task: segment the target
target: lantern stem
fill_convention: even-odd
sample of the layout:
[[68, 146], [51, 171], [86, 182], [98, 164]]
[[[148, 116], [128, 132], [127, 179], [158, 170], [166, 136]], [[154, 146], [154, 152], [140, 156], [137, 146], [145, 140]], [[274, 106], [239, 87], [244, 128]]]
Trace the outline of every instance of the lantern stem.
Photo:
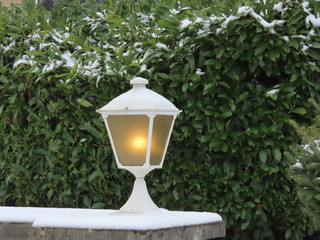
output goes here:
[[129, 213], [141, 213], [145, 211], [146, 210], [157, 210], [159, 209], [155, 204], [151, 198], [148, 192], [146, 183], [144, 178], [146, 174], [152, 170], [153, 169], [149, 169], [145, 171], [141, 171], [141, 169], [136, 169], [140, 171], [128, 170], [136, 177], [131, 195], [127, 202], [120, 208], [120, 212]]

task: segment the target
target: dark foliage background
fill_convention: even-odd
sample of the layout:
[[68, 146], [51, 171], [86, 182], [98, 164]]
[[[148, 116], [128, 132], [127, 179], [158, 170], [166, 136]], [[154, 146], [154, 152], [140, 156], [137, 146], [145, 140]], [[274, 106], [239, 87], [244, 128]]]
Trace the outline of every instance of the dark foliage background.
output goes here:
[[300, 209], [295, 190], [286, 170], [290, 163], [282, 154], [291, 145], [298, 142], [298, 137], [288, 122], [293, 118], [300, 124], [309, 124], [312, 116], [307, 99], [311, 97], [319, 101], [319, 31], [316, 21], [320, 2], [314, 1], [204, 1], [110, 1], [101, 4], [58, 1], [50, 12], [30, 1], [26, 5], [0, 9], [0, 204], [22, 206], [118, 208], [125, 202], [132, 186], [132, 176], [116, 167], [103, 122], [95, 111], [116, 96], [129, 89], [129, 81], [134, 75], [150, 79], [149, 87], [167, 98], [183, 111], [177, 119], [163, 169], [150, 173], [147, 179], [151, 196], [159, 206], [173, 210], [215, 211], [222, 215], [228, 226], [228, 239], [300, 239], [313, 233], [309, 220]]

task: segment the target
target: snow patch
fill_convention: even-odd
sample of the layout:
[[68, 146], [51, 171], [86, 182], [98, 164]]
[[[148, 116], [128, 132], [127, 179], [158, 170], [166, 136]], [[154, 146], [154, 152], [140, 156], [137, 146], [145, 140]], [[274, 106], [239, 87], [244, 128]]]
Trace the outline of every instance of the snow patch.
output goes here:
[[195, 23], [201, 23], [205, 22], [205, 20], [199, 17], [197, 17], [194, 22]]
[[230, 16], [227, 18], [226, 19], [221, 25], [222, 28], [226, 28], [229, 23], [230, 22], [239, 18], [235, 16]]
[[163, 50], [169, 51], [169, 49], [165, 44], [158, 42], [155, 46], [160, 49], [165, 49]]
[[174, 9], [175, 8], [171, 9], [170, 10], [171, 14], [175, 15], [180, 13], [180, 12], [184, 10], [188, 10], [192, 8], [189, 7], [184, 7], [178, 10]]
[[139, 22], [143, 23], [144, 24], [148, 24], [149, 22], [154, 20], [154, 13], [151, 13], [149, 16], [144, 14], [140, 12], [136, 14], [139, 20]]
[[0, 207], [0, 222], [24, 222], [33, 223], [32, 227], [75, 228], [104, 229], [148, 230], [176, 227], [188, 225], [202, 224], [222, 221], [222, 217], [215, 213], [201, 212], [193, 212], [171, 211], [163, 209], [150, 211], [150, 210], [140, 214], [127, 214], [119, 213], [119, 211], [113, 210], [81, 209], [36, 208], [30, 207]]
[[199, 75], [203, 75], [206, 73], [204, 72], [199, 68], [196, 69], [196, 74]]
[[303, 45], [301, 49], [302, 52], [307, 52], [305, 51], [309, 49], [309, 46], [305, 45]]
[[134, 47], [136, 48], [142, 46], [142, 42], [135, 42], [133, 46]]
[[48, 63], [45, 65], [44, 66], [42, 70], [43, 73], [45, 73], [49, 72], [62, 65], [63, 62], [61, 61], [54, 60], [50, 59]]
[[296, 168], [303, 169], [303, 167], [301, 163], [299, 162], [295, 163], [297, 164], [292, 165], [292, 168]]
[[62, 59], [67, 63], [63, 66], [69, 67], [73, 67], [76, 62], [76, 61], [72, 56], [72, 54], [68, 51], [65, 52], [61, 55]]
[[147, 67], [147, 65], [145, 64], [143, 64], [140, 69], [140, 72], [142, 72], [146, 71]]
[[309, 11], [312, 10], [308, 8], [309, 6], [309, 2], [303, 2], [301, 5], [303, 9], [308, 15], [305, 20], [307, 25], [313, 24], [312, 25], [315, 27], [320, 27], [320, 18], [319, 16], [317, 17]]
[[[266, 21], [263, 17], [255, 12], [251, 7], [247, 6], [243, 6], [238, 9], [238, 15], [245, 15], [249, 14], [257, 20], [264, 28], [271, 29], [275, 27], [276, 25], [280, 25], [284, 23], [286, 21], [282, 20], [275, 20], [270, 23]], [[273, 33], [275, 33], [274, 31]]]
[[23, 55], [21, 59], [20, 59], [14, 63], [13, 68], [17, 68], [16, 67], [21, 64], [29, 65], [31, 66], [36, 64], [36, 62], [30, 58], [31, 57], [27, 55]]
[[278, 93], [279, 91], [279, 89], [274, 89], [269, 91], [265, 94], [268, 96], [270, 96]]
[[266, 91], [266, 97], [270, 97], [275, 100], [276, 100], [279, 92], [279, 85], [275, 85], [271, 91], [270, 89], [267, 93]]
[[309, 14], [306, 18], [306, 22], [309, 26], [311, 24], [315, 27], [320, 27], [320, 17], [316, 17], [312, 14]]
[[286, 36], [281, 37], [285, 40], [283, 41], [289, 42], [289, 38], [290, 37]]
[[16, 41], [14, 39], [9, 45], [3, 48], [3, 53], [5, 53], [9, 51], [10, 49], [16, 45]]
[[[314, 152], [311, 148], [311, 144], [307, 144], [302, 146], [304, 150], [305, 150], [309, 153], [313, 155], [314, 155]], [[314, 140], [314, 143], [318, 151], [320, 151], [320, 140]]]
[[273, 10], [278, 11], [276, 12], [281, 12], [282, 13], [284, 11], [283, 4], [284, 3], [280, 2], [278, 3], [273, 6]]
[[180, 29], [183, 30], [190, 26], [192, 23], [189, 19], [185, 19], [181, 21]]

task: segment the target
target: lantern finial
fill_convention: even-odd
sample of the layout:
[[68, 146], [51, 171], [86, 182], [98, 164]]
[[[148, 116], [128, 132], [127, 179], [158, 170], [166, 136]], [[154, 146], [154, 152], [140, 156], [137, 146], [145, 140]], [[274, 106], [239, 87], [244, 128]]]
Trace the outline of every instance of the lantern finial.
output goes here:
[[131, 85], [136, 86], [143, 86], [147, 85], [149, 81], [147, 79], [140, 77], [134, 77], [130, 82]]

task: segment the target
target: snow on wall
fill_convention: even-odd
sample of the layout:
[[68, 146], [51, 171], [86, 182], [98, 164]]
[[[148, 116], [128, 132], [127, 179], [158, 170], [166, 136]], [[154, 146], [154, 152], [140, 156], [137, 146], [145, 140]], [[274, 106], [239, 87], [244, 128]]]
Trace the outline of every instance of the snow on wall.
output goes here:
[[0, 222], [33, 223], [33, 227], [47, 227], [70, 228], [108, 229], [142, 230], [148, 230], [175, 227], [188, 225], [203, 224], [222, 221], [222, 217], [215, 213], [201, 212], [190, 212], [170, 211], [163, 209], [150, 211], [150, 210], [140, 214], [125, 214], [115, 210], [82, 209], [43, 208], [23, 207], [0, 207]]

